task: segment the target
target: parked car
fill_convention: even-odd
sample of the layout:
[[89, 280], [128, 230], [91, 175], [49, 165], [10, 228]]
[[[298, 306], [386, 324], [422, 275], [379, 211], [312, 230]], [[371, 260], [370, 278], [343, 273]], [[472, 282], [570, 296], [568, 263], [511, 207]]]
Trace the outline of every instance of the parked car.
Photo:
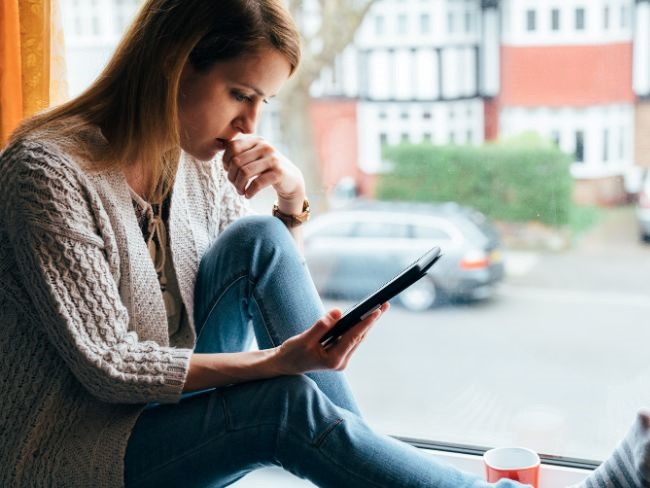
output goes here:
[[639, 234], [642, 241], [650, 242], [650, 169], [646, 169], [642, 177], [640, 189], [638, 196], [638, 201], [636, 210], [637, 220], [639, 227]]
[[428, 309], [438, 303], [451, 299], [482, 299], [491, 296], [495, 286], [504, 277], [504, 266], [499, 235], [494, 227], [483, 214], [473, 209], [453, 203], [437, 204], [420, 204], [401, 202], [382, 202], [366, 201], [344, 209], [327, 213], [315, 218], [305, 226], [304, 236], [306, 260], [317, 288], [322, 296], [355, 299], [361, 299], [389, 280], [431, 247], [440, 246], [444, 255], [424, 277], [399, 295], [398, 300], [406, 308], [419, 311]]

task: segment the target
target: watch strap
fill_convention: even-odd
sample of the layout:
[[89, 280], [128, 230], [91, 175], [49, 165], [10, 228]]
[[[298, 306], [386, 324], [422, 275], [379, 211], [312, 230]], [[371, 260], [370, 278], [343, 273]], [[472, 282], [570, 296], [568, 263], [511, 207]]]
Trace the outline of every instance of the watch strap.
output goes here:
[[310, 207], [309, 202], [306, 198], [303, 203], [302, 212], [298, 214], [287, 214], [281, 211], [278, 206], [277, 202], [273, 205], [272, 214], [275, 217], [281, 220], [288, 228], [292, 228], [301, 225], [309, 219], [310, 213]]

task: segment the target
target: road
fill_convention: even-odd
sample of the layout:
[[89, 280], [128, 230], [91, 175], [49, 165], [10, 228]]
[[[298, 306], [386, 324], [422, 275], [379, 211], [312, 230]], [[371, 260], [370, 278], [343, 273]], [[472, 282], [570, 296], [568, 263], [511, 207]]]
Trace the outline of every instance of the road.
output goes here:
[[650, 404], [650, 355], [646, 352], [650, 337], [650, 246], [638, 243], [630, 209], [612, 211], [604, 222], [570, 251], [553, 253], [509, 252], [508, 277], [491, 301], [467, 306], [448, 306], [424, 314], [410, 313], [395, 306], [377, 325], [350, 365], [348, 375], [367, 418], [380, 430], [395, 434], [480, 445], [521, 441], [542, 452], [596, 459], [604, 457], [624, 432], [638, 407]]

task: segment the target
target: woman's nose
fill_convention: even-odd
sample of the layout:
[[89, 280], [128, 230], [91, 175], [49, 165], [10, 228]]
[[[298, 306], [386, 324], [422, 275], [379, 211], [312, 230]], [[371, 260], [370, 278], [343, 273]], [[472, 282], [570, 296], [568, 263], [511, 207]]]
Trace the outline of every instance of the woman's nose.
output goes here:
[[235, 126], [238, 131], [244, 134], [250, 134], [255, 132], [257, 123], [259, 116], [259, 109], [256, 104], [252, 104], [252, 105], [246, 108], [234, 121]]

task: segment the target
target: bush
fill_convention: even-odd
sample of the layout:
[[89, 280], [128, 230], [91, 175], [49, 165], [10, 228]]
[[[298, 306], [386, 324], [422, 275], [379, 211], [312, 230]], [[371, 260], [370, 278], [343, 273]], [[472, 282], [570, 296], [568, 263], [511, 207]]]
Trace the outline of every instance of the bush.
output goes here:
[[568, 224], [571, 211], [572, 179], [569, 170], [570, 158], [554, 146], [537, 139], [526, 137], [506, 142], [475, 147], [465, 146], [442, 146], [404, 144], [385, 148], [384, 158], [392, 164], [393, 171], [379, 177], [377, 188], [377, 198], [384, 200], [424, 201], [429, 202], [454, 201], [475, 207], [493, 219], [511, 221], [538, 221], [558, 227]]

